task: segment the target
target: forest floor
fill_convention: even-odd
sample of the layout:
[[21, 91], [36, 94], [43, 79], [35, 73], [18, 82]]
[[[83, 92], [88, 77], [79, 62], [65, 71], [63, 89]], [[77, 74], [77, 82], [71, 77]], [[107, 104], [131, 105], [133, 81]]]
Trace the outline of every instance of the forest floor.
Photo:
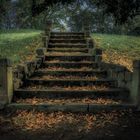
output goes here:
[[[123, 111], [119, 112], [113, 111], [109, 113], [105, 112], [90, 114], [77, 114], [57, 112], [55, 113], [46, 113], [31, 111], [4, 112], [0, 112], [0, 139], [3, 140], [65, 140], [105, 140], [103, 139], [112, 140], [123, 140], [140, 139], [140, 113], [130, 111]], [[93, 36], [96, 42], [97, 46], [103, 48], [104, 52], [104, 61], [114, 63], [118, 63], [128, 67], [132, 71], [132, 61], [135, 59], [140, 59], [140, 37], [117, 35], [94, 34]], [[35, 49], [42, 46], [42, 44], [39, 37], [40, 31], [29, 30], [25, 30], [13, 31], [13, 30], [8, 32], [0, 31], [0, 55], [4, 57], [7, 56], [14, 61], [14, 64], [20, 63], [24, 61], [29, 60], [34, 58], [34, 53]]]
[[31, 111], [30, 112], [26, 111], [8, 112], [3, 113], [5, 112], [0, 113], [0, 139], [3, 140], [94, 140], [125, 140], [140, 139], [140, 113], [132, 112], [130, 109], [129, 111], [125, 111], [119, 112], [113, 111], [109, 113], [105, 112], [90, 114], [77, 114], [57, 112], [55, 113], [46, 113]]

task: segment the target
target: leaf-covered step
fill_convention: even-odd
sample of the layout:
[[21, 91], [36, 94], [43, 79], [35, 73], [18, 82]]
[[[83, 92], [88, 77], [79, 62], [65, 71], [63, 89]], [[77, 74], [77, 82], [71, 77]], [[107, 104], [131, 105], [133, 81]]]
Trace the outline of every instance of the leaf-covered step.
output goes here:
[[104, 86], [94, 86], [76, 87], [44, 87], [40, 85], [36, 85], [38, 86], [23, 87], [25, 88], [15, 90], [14, 93], [16, 98], [24, 98], [22, 99], [31, 98], [35, 98], [33, 97], [40, 98], [56, 99], [61, 98], [65, 99], [76, 98], [83, 98], [87, 97], [96, 99], [97, 98], [101, 98], [106, 99], [106, 98], [110, 99], [123, 100], [128, 100], [129, 94], [129, 92], [127, 90], [118, 88], [108, 88]]
[[67, 36], [76, 35], [74, 36], [84, 35], [84, 32], [51, 32], [51, 35], [55, 35], [53, 36], [58, 35], [69, 35]]
[[47, 52], [79, 52], [88, 53], [88, 48], [49, 48], [48, 47]]
[[67, 104], [73, 104], [71, 103], [78, 104], [102, 104], [106, 105], [111, 104], [119, 104], [123, 102], [119, 100], [120, 101], [118, 101], [111, 99], [107, 99], [99, 98], [95, 99], [89, 98], [79, 98], [63, 99], [54, 99], [42, 98], [44, 99], [40, 98], [35, 98], [29, 99], [31, 98], [27, 98], [25, 99], [18, 99], [14, 101], [17, 103], [26, 104], [30, 104], [35, 105], [36, 103], [36, 105], [41, 103], [54, 104], [62, 105]]
[[88, 53], [74, 52], [48, 52], [44, 55], [49, 56], [84, 56], [88, 55]]
[[40, 76], [40, 77], [44, 75], [59, 76], [72, 76], [70, 75], [75, 76], [81, 76], [79, 77], [88, 76], [93, 76], [102, 77], [106, 77], [107, 76], [107, 72], [102, 70], [86, 70], [88, 71], [84, 70], [75, 71], [67, 70], [45, 70], [41, 69], [41, 70], [36, 71], [33, 76]]
[[110, 79], [99, 79], [95, 80], [89, 79], [85, 79], [79, 78], [81, 79], [60, 79], [56, 80], [58, 79], [54, 80], [55, 79], [51, 80], [53, 79], [48, 80], [36, 79], [29, 79], [25, 81], [27, 82], [23, 83], [27, 85], [36, 84], [36, 85], [39, 84], [49, 86], [75, 86], [73, 85], [77, 86], [81, 86], [94, 85], [105, 85], [109, 86], [114, 87], [117, 85], [117, 81]]
[[48, 80], [52, 79], [52, 80], [56, 79], [54, 80], [59, 79], [57, 80], [62, 79], [82, 79], [80, 78], [87, 80], [95, 80], [103, 78], [101, 75], [101, 77], [99, 76], [82, 76], [84, 77], [78, 76], [69, 75], [65, 76], [67, 75], [62, 76], [58, 76], [54, 75], [55, 76], [49, 75], [44, 75], [40, 76], [36, 75], [29, 78], [34, 79]]
[[79, 43], [80, 44], [75, 43], [77, 44], [71, 43], [49, 43], [48, 47], [51, 48], [86, 48], [87, 46], [87, 44]]
[[84, 67], [93, 68], [98, 68], [98, 64], [93, 62], [89, 62], [85, 63], [81, 62], [59, 62], [53, 63], [49, 62], [45, 62], [42, 67], [45, 67], [43, 68], [48, 67], [56, 67], [71, 68], [80, 68]]
[[11, 111], [12, 110], [34, 110], [39, 111], [56, 112], [60, 111], [64, 112], [68, 112], [79, 113], [77, 112], [92, 113], [106, 111], [108, 112], [118, 110], [116, 111], [127, 110], [131, 110], [129, 109], [135, 110], [137, 109], [135, 105], [131, 104], [122, 104], [124, 103], [116, 104], [107, 104], [109, 105], [101, 104], [86, 104], [82, 103], [82, 104], [79, 103], [75, 104], [77, 103], [73, 104], [75, 103], [67, 104], [60, 104], [62, 105], [56, 104], [49, 104], [45, 103], [35, 104], [26, 104], [13, 103], [8, 105], [7, 106], [6, 108]]
[[46, 61], [51, 61], [55, 60], [62, 61], [77, 61], [75, 62], [80, 61], [95, 61], [95, 56], [86, 55], [82, 55], [72, 56], [74, 55], [66, 56], [65, 55], [61, 56], [54, 55], [52, 56], [46, 56]]
[[86, 41], [85, 39], [50, 39], [49, 42], [52, 43], [84, 43], [85, 45]]
[[85, 39], [85, 36], [83, 35], [51, 35], [50, 38], [53, 39]]
[[[56, 59], [52, 60], [47, 60], [43, 63], [48, 63], [46, 62], [51, 63], [62, 63], [60, 62], [65, 63], [63, 62], [69, 63], [67, 62], [74, 63], [93, 63], [93, 61], [91, 59], [90, 61], [86, 60], [72, 61], [63, 61]], [[95, 62], [94, 61], [94, 63], [95, 63]]]
[[60, 66], [62, 67], [57, 66], [59, 67], [53, 66], [55, 67], [51, 66], [48, 66], [50, 67], [43, 67], [38, 70], [43, 71], [52, 71], [50, 70], [55, 71], [62, 71], [60, 70], [67, 71], [80, 71], [78, 72], [83, 71], [87, 71], [98, 70], [98, 68], [94, 67], [78, 67], [80, 68], [76, 67], [70, 67], [72, 68], [68, 67], [66, 67]]

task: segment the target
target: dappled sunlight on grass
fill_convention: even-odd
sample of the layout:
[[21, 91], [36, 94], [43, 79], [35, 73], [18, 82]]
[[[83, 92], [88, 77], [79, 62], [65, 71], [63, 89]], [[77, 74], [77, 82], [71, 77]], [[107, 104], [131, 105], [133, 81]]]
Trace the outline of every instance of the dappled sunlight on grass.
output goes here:
[[138, 49], [140, 52], [140, 37], [131, 36], [123, 35], [106, 34], [105, 34], [94, 34], [93, 36], [96, 40], [96, 41], [100, 47], [104, 48], [105, 49], [115, 49], [121, 51], [130, 51], [132, 49]]
[[39, 35], [41, 32], [42, 31], [34, 30], [11, 30], [7, 31], [0, 31], [0, 56], [2, 57], [6, 57], [11, 59], [14, 63], [18, 63], [22, 61], [23, 58], [25, 61], [25, 56], [30, 55], [32, 54], [36, 47], [40, 47], [39, 44], [39, 39], [40, 41]]
[[5, 32], [1, 32], [0, 37], [0, 43], [4, 43], [5, 44], [9, 42], [10, 41], [18, 41], [26, 39], [31, 37], [35, 37], [35, 36], [39, 35], [40, 31], [29, 30], [25, 31], [27, 30], [23, 31], [25, 30], [13, 30], [11, 31]]

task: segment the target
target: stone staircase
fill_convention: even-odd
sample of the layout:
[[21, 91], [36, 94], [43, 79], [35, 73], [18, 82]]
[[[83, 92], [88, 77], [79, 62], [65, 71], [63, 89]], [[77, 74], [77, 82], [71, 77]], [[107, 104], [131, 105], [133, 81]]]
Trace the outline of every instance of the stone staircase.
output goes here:
[[45, 58], [45, 61], [42, 65], [24, 84], [21, 88], [14, 91], [14, 98], [13, 102], [7, 107], [15, 110], [19, 109], [28, 110], [35, 110], [53, 112], [53, 111], [76, 112], [92, 112], [118, 110], [122, 110], [136, 107], [129, 103], [129, 91], [123, 88], [118, 88], [116, 79], [110, 79], [107, 75], [107, 71], [100, 68], [98, 63], [95, 62], [95, 57], [89, 53], [84, 35], [84, 33], [51, 33], [48, 47]]

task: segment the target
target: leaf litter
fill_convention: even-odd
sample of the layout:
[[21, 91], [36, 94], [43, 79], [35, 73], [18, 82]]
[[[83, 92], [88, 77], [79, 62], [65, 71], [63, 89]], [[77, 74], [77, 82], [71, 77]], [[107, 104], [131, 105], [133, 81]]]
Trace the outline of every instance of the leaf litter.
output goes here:
[[130, 109], [130, 111], [113, 111], [109, 113], [110, 112], [104, 112], [93, 114], [75, 114], [71, 113], [55, 112], [51, 113], [39, 112], [33, 110], [31, 111], [24, 111], [18, 110], [12, 115], [8, 117], [3, 116], [5, 115], [0, 115], [0, 124], [5, 124], [5, 122], [8, 122], [12, 128], [21, 129], [25, 131], [36, 131], [40, 130], [40, 131], [44, 130], [45, 131], [48, 129], [55, 131], [56, 130], [59, 128], [63, 128], [65, 123], [66, 124], [68, 125], [71, 124], [72, 129], [77, 128], [75, 129], [79, 131], [77, 132], [87, 132], [91, 130], [92, 129], [98, 129], [105, 128], [111, 125], [115, 126], [119, 125], [119, 119], [124, 116], [128, 112], [129, 114], [132, 113]]
[[108, 85], [93, 85], [81, 86], [83, 87], [79, 86], [65, 86], [61, 87], [63, 86], [58, 86], [56, 85], [52, 87], [46, 87], [42, 85], [32, 85], [24, 88], [27, 89], [31, 90], [35, 90], [39, 89], [37, 90], [43, 89], [41, 90], [45, 89], [43, 90], [47, 89], [60, 90], [70, 91], [69, 90], [79, 91], [78, 90], [84, 91], [93, 90], [103, 91], [104, 90], [109, 90], [109, 89]]
[[79, 99], [81, 98], [76, 99], [78, 98], [66, 99], [50, 99], [46, 98], [40, 99], [42, 98], [33, 98], [29, 99], [31, 98], [23, 99], [17, 99], [16, 103], [23, 103], [35, 105], [42, 104], [42, 103], [53, 104], [63, 105], [68, 104], [73, 104], [73, 103], [77, 104], [81, 103], [86, 104], [101, 104], [105, 105], [114, 104], [120, 104], [121, 102], [120, 100], [118, 101], [111, 99], [98, 98], [96, 99], [88, 98], [89, 97], [85, 98], [83, 98]]

